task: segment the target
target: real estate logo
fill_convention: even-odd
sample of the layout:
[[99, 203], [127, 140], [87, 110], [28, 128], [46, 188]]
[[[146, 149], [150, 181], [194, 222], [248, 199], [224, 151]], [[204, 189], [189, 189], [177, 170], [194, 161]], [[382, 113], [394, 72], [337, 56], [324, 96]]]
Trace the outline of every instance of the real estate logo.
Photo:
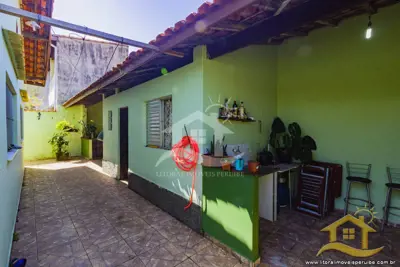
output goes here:
[[[339, 251], [348, 255], [355, 257], [369, 257], [374, 255], [380, 252], [384, 247], [373, 249], [368, 249], [368, 234], [377, 232], [377, 231], [368, 224], [373, 224], [374, 216], [377, 212], [373, 212], [373, 209], [369, 210], [366, 208], [357, 208], [356, 215], [362, 212], [366, 212], [370, 214], [371, 218], [368, 223], [365, 223], [365, 217], [360, 215], [357, 219], [355, 216], [349, 214], [338, 220], [334, 222], [320, 231], [329, 232], [329, 243], [325, 245], [318, 251], [317, 256], [321, 255], [324, 251], [333, 250]], [[337, 242], [337, 235], [338, 227], [349, 222], [360, 228], [361, 232], [361, 249], [355, 248], [343, 243]], [[356, 228], [343, 228], [343, 240], [355, 240], [356, 236]]]

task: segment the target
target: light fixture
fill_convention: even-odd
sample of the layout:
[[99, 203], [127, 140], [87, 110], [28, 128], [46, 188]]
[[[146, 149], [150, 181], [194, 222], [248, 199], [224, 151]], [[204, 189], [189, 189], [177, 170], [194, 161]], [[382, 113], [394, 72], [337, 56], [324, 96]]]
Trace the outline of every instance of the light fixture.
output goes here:
[[371, 39], [372, 37], [373, 32], [372, 25], [371, 16], [369, 16], [369, 20], [367, 30], [366, 28], [365, 38], [367, 39]]

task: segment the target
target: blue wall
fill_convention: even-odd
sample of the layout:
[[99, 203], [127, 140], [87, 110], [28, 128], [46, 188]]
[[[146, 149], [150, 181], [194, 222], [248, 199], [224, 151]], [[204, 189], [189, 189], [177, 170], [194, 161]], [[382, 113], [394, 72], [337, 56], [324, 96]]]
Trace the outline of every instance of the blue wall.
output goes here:
[[[0, 126], [0, 266], [8, 266], [10, 251], [11, 251], [12, 239], [19, 201], [23, 175], [23, 156], [22, 150], [18, 152], [12, 161], [7, 161], [7, 138], [6, 115], [6, 83], [8, 79], [9, 86], [15, 90], [16, 94], [14, 101], [16, 105], [14, 112], [16, 120], [14, 124], [15, 131], [13, 144], [21, 144], [20, 109], [20, 100], [19, 91], [22, 85], [16, 78], [2, 34], [0, 34]], [[16, 24], [20, 28], [19, 19], [8, 15], [0, 14], [0, 26], [4, 29], [16, 31]], [[16, 7], [20, 7], [17, 0], [1, 0], [2, 3]]]

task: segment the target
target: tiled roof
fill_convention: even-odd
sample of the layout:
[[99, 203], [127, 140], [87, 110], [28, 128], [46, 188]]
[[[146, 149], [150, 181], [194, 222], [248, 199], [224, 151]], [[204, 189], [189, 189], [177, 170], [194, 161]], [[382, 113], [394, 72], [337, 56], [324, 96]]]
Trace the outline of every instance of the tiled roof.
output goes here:
[[[24, 38], [25, 73], [26, 71], [25, 83], [34, 85], [45, 86], [46, 78], [49, 66], [50, 46], [51, 30], [50, 26], [43, 23], [39, 23], [40, 27], [36, 32], [31, 27], [27, 25], [28, 19], [21, 19], [21, 25], [22, 33]], [[21, 8], [27, 11], [33, 12], [44, 16], [51, 17], [53, 10], [53, 4], [54, 0], [22, 0]]]
[[[174, 26], [167, 28], [164, 32], [157, 35], [155, 39], [148, 43], [157, 46], [161, 45], [165, 43], [174, 35], [178, 33], [187, 27], [192, 25], [198, 21], [202, 19], [211, 11], [222, 6], [227, 3], [232, 1], [230, 0], [214, 0], [211, 2], [206, 2], [201, 5], [197, 10], [197, 11], [190, 14], [183, 20], [176, 22]], [[80, 92], [65, 103], [63, 104], [65, 105], [69, 102], [83, 95], [90, 90], [94, 88], [114, 75], [117, 74], [127, 66], [142, 56], [146, 53], [151, 51], [145, 49], [139, 49], [136, 51], [131, 52], [129, 56], [121, 63], [114, 67], [100, 78], [85, 89]], [[240, 18], [247, 14], [254, 14], [259, 11], [254, 5], [248, 7], [248, 10], [243, 13], [245, 14], [236, 14], [230, 19], [235, 20], [240, 20]], [[259, 2], [264, 4], [268, 2], [276, 2], [276, 0], [259, 0], [254, 2], [256, 3]], [[262, 9], [265, 7], [260, 4], [260, 8]], [[300, 0], [293, 0], [298, 1]]]

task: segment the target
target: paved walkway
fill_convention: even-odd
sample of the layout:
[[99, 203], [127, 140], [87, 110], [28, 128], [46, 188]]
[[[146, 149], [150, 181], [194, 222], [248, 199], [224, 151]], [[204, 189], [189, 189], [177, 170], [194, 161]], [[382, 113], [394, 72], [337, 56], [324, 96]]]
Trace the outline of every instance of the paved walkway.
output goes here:
[[[290, 267], [302, 267], [311, 266], [305, 262], [310, 261], [328, 260], [337, 262], [334, 266], [359, 266], [363, 264], [346, 264], [341, 262], [364, 260], [368, 262], [375, 261], [375, 264], [364, 264], [364, 266], [385, 266], [389, 267], [400, 266], [400, 229], [391, 227], [386, 227], [384, 233], [369, 233], [368, 237], [369, 249], [384, 247], [382, 251], [374, 256], [366, 258], [358, 258], [350, 256], [341, 252], [332, 250], [326, 251], [318, 257], [316, 256], [321, 247], [329, 242], [329, 233], [319, 231], [344, 216], [342, 211], [335, 211], [328, 217], [322, 220], [306, 215], [296, 211], [289, 211], [286, 209], [282, 209], [277, 221], [273, 223], [262, 219], [260, 221], [260, 241], [261, 261], [271, 266]], [[337, 235], [338, 241], [346, 244], [355, 248], [361, 248], [361, 232], [359, 228], [350, 223], [344, 225], [338, 228]], [[354, 240], [343, 240], [343, 226], [347, 228], [354, 228], [355, 231]], [[377, 226], [369, 225], [379, 230], [379, 225], [377, 221]], [[317, 264], [313, 266], [328, 266], [321, 264]], [[369, 216], [365, 212], [359, 215]]]
[[94, 163], [77, 162], [52, 163], [26, 168], [16, 231], [19, 235], [19, 240], [13, 243], [12, 257], [24, 257], [28, 259], [28, 267], [46, 266], [53, 267], [91, 266], [95, 267], [112, 266], [138, 267], [149, 266], [170, 266], [189, 267], [193, 266], [216, 267], [236, 267], [241, 266], [236, 259], [227, 253], [127, 188], [126, 185], [97, 172]]

